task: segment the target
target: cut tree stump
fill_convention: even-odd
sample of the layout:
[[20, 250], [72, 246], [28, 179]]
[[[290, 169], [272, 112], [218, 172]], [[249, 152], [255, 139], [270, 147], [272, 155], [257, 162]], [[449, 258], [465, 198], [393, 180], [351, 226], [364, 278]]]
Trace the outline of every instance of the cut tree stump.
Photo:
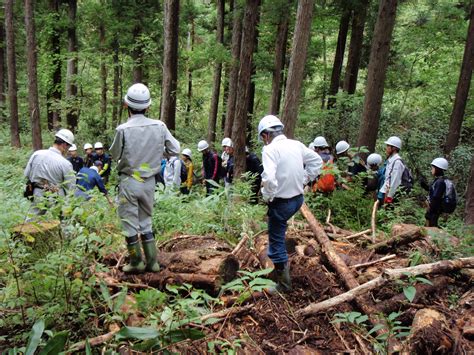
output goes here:
[[[396, 225], [392, 230], [392, 236], [390, 239], [368, 246], [368, 250], [373, 250], [379, 253], [389, 252], [403, 245], [405, 245], [415, 241], [426, 237], [427, 233], [425, 228], [412, 225]], [[393, 235], [395, 230], [398, 234]], [[400, 228], [400, 226], [405, 226], [405, 228]]]
[[[263, 269], [269, 268], [273, 268], [273, 263], [269, 258], [267, 254], [268, 244], [268, 233], [258, 234], [254, 240], [255, 249], [257, 257]], [[288, 254], [296, 253], [296, 247], [298, 244], [298, 238], [288, 236], [285, 238], [285, 242]]]
[[181, 235], [161, 243], [158, 247], [161, 250], [165, 252], [178, 252], [183, 250], [196, 249], [210, 249], [220, 251], [231, 252], [232, 248], [229, 244], [212, 236], [206, 235], [207, 236], [191, 235]]
[[33, 260], [44, 257], [49, 253], [56, 249], [57, 245], [61, 242], [62, 237], [61, 233], [60, 220], [52, 220], [50, 221], [39, 221], [23, 223], [14, 227], [12, 231], [14, 238], [22, 240], [25, 245], [31, 249], [29, 259]]

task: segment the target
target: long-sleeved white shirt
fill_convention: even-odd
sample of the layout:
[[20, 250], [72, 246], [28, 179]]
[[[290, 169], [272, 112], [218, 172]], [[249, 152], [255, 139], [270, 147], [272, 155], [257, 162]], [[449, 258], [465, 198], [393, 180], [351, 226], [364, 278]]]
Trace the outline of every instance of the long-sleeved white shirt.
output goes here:
[[396, 192], [402, 181], [402, 177], [405, 167], [403, 163], [401, 158], [397, 152], [388, 158], [386, 167], [385, 172], [385, 180], [384, 184], [380, 190], [380, 192], [385, 193], [386, 196], [393, 198]]
[[75, 185], [75, 174], [71, 163], [67, 159], [63, 157], [60, 151], [54, 147], [50, 147], [49, 149], [39, 150], [33, 153], [29, 160], [24, 172], [24, 175], [32, 182], [42, 185], [46, 183], [55, 187], [59, 188], [58, 194], [63, 195], [65, 191], [74, 191]]
[[175, 156], [168, 159], [166, 163], [163, 175], [164, 182], [167, 187], [179, 188], [181, 184], [181, 161]]
[[273, 139], [271, 143], [264, 147], [262, 154], [263, 166], [264, 170], [262, 176], [262, 196], [267, 201], [271, 201], [275, 198], [290, 198], [302, 194], [304, 186], [307, 183], [314, 180], [320, 173], [323, 163], [322, 159], [315, 151], [311, 150], [299, 141], [289, 139], [283, 135], [279, 135]]

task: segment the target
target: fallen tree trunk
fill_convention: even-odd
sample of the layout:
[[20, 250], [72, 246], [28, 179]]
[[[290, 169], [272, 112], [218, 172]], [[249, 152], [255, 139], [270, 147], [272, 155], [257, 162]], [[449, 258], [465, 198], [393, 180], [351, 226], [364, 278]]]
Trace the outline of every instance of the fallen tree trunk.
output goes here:
[[420, 275], [445, 273], [467, 267], [471, 268], [474, 267], [474, 257], [469, 257], [452, 260], [445, 260], [429, 264], [424, 264], [413, 267], [402, 268], [398, 269], [388, 269], [383, 272], [382, 275], [347, 292], [337, 296], [321, 302], [311, 304], [304, 308], [297, 311], [297, 315], [305, 316], [321, 312], [345, 302], [351, 301], [357, 297], [383, 285], [390, 281], [401, 278], [407, 275], [414, 276]]
[[422, 227], [414, 227], [402, 232], [402, 233], [396, 235], [387, 240], [368, 246], [368, 249], [373, 250], [377, 252], [387, 252], [392, 250], [400, 246], [408, 244], [412, 242], [426, 237], [427, 234], [425, 229]]
[[[327, 236], [323, 228], [313, 215], [307, 205], [304, 202], [300, 211], [308, 222], [310, 227], [313, 232], [316, 239], [321, 246], [321, 250], [331, 266], [333, 267], [348, 289], [352, 289], [358, 287], [359, 285], [352, 272], [347, 266], [341, 258], [335, 251], [331, 242]], [[367, 314], [374, 314], [374, 307], [370, 305], [368, 300], [358, 298], [356, 300], [358, 307]]]

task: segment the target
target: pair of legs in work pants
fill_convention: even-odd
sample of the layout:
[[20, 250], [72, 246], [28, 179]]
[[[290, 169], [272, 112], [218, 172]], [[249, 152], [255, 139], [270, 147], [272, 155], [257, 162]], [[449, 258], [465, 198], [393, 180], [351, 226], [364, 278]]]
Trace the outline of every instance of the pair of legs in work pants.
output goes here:
[[268, 255], [275, 266], [275, 272], [277, 284], [276, 289], [281, 292], [286, 292], [291, 291], [291, 281], [289, 273], [288, 258], [286, 247], [285, 238], [287, 226], [287, 222], [300, 208], [304, 201], [303, 195], [299, 195], [288, 199], [275, 198], [268, 206], [268, 228], [269, 238]]
[[[143, 271], [145, 269], [148, 271], [159, 271], [159, 267], [156, 261], [156, 247], [154, 237], [152, 230], [152, 214], [154, 201], [155, 177], [147, 178], [139, 181], [132, 177], [125, 175], [120, 175], [119, 201], [118, 214], [121, 219], [123, 227], [127, 235], [126, 239], [127, 245], [130, 255], [130, 265], [124, 266], [123, 270], [130, 273]], [[146, 266], [142, 261], [140, 245], [138, 238], [138, 234], [140, 234], [146, 261]]]

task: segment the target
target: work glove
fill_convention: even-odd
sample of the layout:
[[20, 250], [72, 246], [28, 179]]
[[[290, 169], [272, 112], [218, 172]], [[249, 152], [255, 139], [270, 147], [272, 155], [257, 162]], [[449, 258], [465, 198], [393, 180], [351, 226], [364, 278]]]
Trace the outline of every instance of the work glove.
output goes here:
[[393, 203], [393, 198], [388, 196], [386, 196], [384, 200], [384, 204], [389, 204]]

